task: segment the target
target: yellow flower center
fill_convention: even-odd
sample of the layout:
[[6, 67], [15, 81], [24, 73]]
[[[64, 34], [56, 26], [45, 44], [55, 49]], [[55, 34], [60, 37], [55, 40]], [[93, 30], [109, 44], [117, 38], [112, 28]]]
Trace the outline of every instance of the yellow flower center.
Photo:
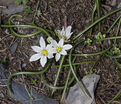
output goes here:
[[67, 40], [67, 37], [64, 35], [62, 35], [61, 38], [65, 40]]
[[58, 46], [57, 45], [56, 50], [57, 52], [61, 52], [62, 51], [62, 47]]
[[48, 51], [45, 49], [42, 50], [42, 55], [46, 56], [47, 54], [48, 56]]

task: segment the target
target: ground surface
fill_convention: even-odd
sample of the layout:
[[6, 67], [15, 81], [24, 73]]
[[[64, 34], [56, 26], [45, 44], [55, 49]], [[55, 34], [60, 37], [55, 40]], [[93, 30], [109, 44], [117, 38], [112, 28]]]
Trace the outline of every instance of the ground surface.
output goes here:
[[[24, 16], [21, 19], [17, 18], [13, 20], [14, 25], [15, 24], [22, 23], [26, 24], [32, 22], [32, 20], [34, 21], [36, 25], [43, 27], [43, 26], [53, 30], [56, 29], [61, 29], [63, 25], [64, 26], [72, 25], [73, 36], [81, 31], [88, 26], [91, 22], [91, 15], [94, 4], [93, 0], [56, 0], [52, 2], [49, 2], [49, 0], [43, 0], [39, 1], [31, 0], [31, 2], [27, 4], [35, 11], [40, 10], [42, 14], [38, 17], [35, 13], [27, 15], [25, 12], [19, 13]], [[33, 52], [30, 46], [39, 44], [38, 42], [40, 38], [40, 35], [33, 36], [28, 38], [18, 38], [14, 36], [10, 33], [8, 28], [2, 28], [0, 31], [0, 58], [1, 60], [5, 58], [9, 59], [8, 60], [8, 67], [6, 68], [6, 72], [10, 72], [12, 73], [22, 71], [38, 71], [43, 69], [40, 66], [39, 62], [35, 62], [31, 63], [29, 61], [30, 56], [34, 53]], [[81, 57], [77, 59], [77, 62], [81, 60], [81, 61], [88, 60], [100, 60], [100, 63], [94, 64], [88, 64], [82, 65], [77, 67], [79, 72], [78, 76], [81, 78], [85, 75], [83, 70], [88, 70], [93, 67], [97, 70], [94, 72], [98, 74], [102, 77], [101, 78], [96, 91], [96, 103], [99, 104], [105, 104], [113, 98], [121, 88], [121, 80], [117, 74], [117, 72], [121, 72], [121, 70], [116, 67], [112, 60], [106, 57], [100, 56], [97, 56], [93, 57], [89, 57], [87, 58]], [[51, 96], [51, 90], [44, 85], [40, 80], [40, 76], [18, 76], [13, 79], [22, 83], [26, 86], [32, 86], [39, 92], [40, 92], [49, 97], [54, 99], [59, 100], [61, 96], [61, 91], [57, 91], [54, 95], [55, 96]], [[101, 50], [101, 48], [98, 44], [94, 43], [90, 46], [86, 46], [80, 45], [76, 50], [76, 52], [80, 52], [87, 53], [96, 52]], [[101, 9], [102, 15], [106, 14], [110, 11], [116, 8], [118, 3], [121, 1], [119, 0], [114, 6], [110, 5], [112, 4], [112, 0], [108, 0], [106, 3], [106, 0], [102, 0]], [[1, 86], [0, 91], [3, 95], [4, 96], [0, 98], [0, 101], [4, 104], [18, 104], [17, 102], [10, 98], [6, 95], [6, 87], [2, 87]], [[105, 33], [106, 30], [115, 19], [117, 15], [115, 14], [104, 21], [102, 22], [102, 26], [101, 31]], [[47, 74], [45, 76], [47, 80], [51, 83], [54, 81], [57, 70], [53, 69], [54, 70], [49, 70]], [[62, 72], [60, 78], [59, 85], [63, 85], [64, 80], [65, 82], [66, 74], [66, 70], [68, 70], [68, 68], [64, 68]], [[17, 42], [18, 44], [17, 50], [13, 53], [10, 50], [10, 48], [14, 42]], [[9, 16], [5, 15], [4, 17], [2, 14], [2, 24], [7, 24]], [[18, 29], [19, 33], [30, 33], [34, 30], [28, 30]], [[32, 85], [30, 78], [37, 79], [37, 83], [36, 85]], [[121, 98], [111, 103], [114, 104], [121, 104]], [[111, 31], [110, 36], [112, 36], [114, 32], [115, 34], [115, 28]], [[87, 37], [88, 33], [87, 33], [83, 35], [85, 36], [77, 40], [80, 40], [85, 37]], [[96, 27], [95, 29], [93, 34], [96, 34]], [[26, 64], [25, 68], [21, 65]], [[105, 43], [106, 45], [109, 43]]]

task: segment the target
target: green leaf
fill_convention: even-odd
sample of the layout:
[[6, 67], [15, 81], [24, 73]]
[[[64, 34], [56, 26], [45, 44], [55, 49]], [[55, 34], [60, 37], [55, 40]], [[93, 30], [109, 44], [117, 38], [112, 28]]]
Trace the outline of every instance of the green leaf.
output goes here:
[[25, 6], [28, 2], [28, 0], [22, 0], [22, 2]]
[[22, 0], [15, 0], [15, 4], [20, 5], [22, 2]]
[[119, 72], [118, 71], [118, 75], [121, 79], [121, 73]]
[[38, 17], [42, 14], [40, 10], [37, 10], [37, 13], [36, 13]]
[[25, 9], [26, 14], [29, 15], [27, 14], [32, 14], [34, 12], [29, 5], [28, 8]]

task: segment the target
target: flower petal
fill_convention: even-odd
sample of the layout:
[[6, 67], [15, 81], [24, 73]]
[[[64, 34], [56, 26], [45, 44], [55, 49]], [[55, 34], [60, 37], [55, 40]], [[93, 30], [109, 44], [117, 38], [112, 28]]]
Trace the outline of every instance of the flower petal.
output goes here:
[[60, 54], [65, 55], [67, 55], [67, 52], [64, 50], [63, 49], [60, 53]]
[[52, 47], [51, 43], [50, 45], [49, 43], [46, 47], [47, 50], [50, 50]]
[[42, 36], [40, 39], [40, 44], [41, 48], [45, 48], [46, 46], [45, 40], [44, 40]]
[[72, 48], [72, 45], [68, 44], [64, 45], [63, 48], [64, 50], [68, 50]]
[[49, 53], [48, 56], [49, 60], [50, 59], [54, 57], [52, 53]]
[[71, 31], [72, 26], [68, 26], [65, 31], [66, 31], [66, 35], [69, 35]]
[[35, 61], [41, 58], [41, 54], [39, 53], [40, 54], [35, 54], [31, 56], [29, 60], [30, 62]]
[[51, 41], [51, 46], [56, 47], [58, 45], [56, 41], [54, 40]]
[[61, 31], [61, 34], [59, 35], [63, 35], [65, 32], [64, 26]]
[[64, 43], [64, 39], [60, 39], [59, 44], [58, 42], [59, 46], [61, 46], [62, 47]]
[[47, 62], [47, 57], [46, 56], [42, 56], [40, 60], [40, 64], [41, 64], [43, 68]]
[[58, 29], [57, 31], [60, 36], [61, 32], [60, 29], [59, 31]]
[[59, 61], [61, 55], [58, 53], [57, 53], [55, 57], [57, 63], [58, 60]]
[[66, 35], [67, 36], [67, 40], [70, 38], [73, 33], [72, 31], [71, 33]]
[[38, 46], [31, 46], [32, 49], [36, 52], [41, 52], [41, 48]]

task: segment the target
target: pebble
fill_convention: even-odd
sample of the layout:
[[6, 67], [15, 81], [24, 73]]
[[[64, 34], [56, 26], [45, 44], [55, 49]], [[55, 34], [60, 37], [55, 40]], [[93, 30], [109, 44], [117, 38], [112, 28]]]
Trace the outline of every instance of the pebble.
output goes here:
[[24, 62], [22, 65], [23, 68], [27, 66], [26, 62], [25, 64]]
[[11, 53], [15, 53], [16, 50], [18, 45], [18, 42], [14, 42], [11, 46], [10, 49]]

